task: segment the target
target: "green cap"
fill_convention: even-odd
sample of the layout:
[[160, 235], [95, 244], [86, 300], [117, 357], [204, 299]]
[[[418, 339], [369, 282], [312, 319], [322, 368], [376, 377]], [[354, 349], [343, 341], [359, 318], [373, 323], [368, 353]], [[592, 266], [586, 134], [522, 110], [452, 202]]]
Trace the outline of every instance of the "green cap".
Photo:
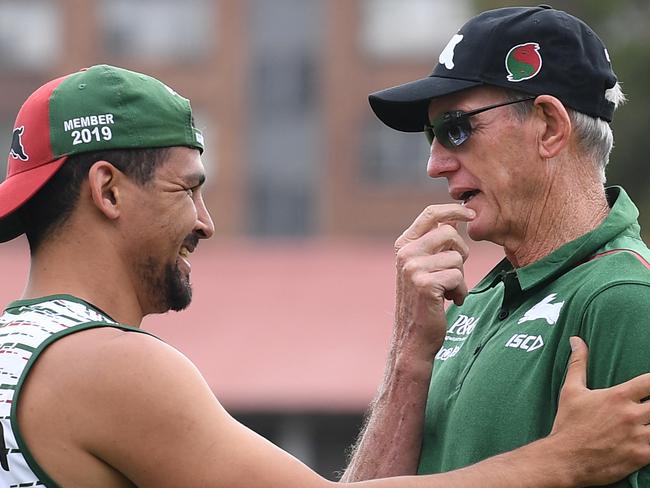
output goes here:
[[147, 75], [106, 65], [100, 65], [78, 72], [67, 77], [53, 90], [49, 99], [50, 137], [54, 154], [69, 155], [83, 152], [110, 149], [188, 146], [203, 151], [203, 138], [201, 132], [193, 126], [192, 114], [189, 101], [158, 80]]
[[8, 157], [7, 177], [0, 187], [0, 243], [12, 239], [23, 232], [22, 226], [14, 213], [48, 181], [71, 155], [106, 150], [184, 146], [203, 151], [203, 135], [194, 125], [190, 102], [160, 81], [147, 75], [108, 65], [98, 65], [51, 81], [37, 89], [25, 102], [19, 112], [14, 126], [11, 146]]

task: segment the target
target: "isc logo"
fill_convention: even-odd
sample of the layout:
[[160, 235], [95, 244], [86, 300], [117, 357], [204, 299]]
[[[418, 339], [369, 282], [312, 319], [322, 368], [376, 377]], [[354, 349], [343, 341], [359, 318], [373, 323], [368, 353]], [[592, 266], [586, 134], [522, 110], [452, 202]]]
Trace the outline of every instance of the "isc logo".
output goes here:
[[544, 346], [544, 342], [542, 336], [540, 335], [515, 334], [505, 344], [506, 347], [523, 349], [523, 350], [530, 352], [540, 348]]

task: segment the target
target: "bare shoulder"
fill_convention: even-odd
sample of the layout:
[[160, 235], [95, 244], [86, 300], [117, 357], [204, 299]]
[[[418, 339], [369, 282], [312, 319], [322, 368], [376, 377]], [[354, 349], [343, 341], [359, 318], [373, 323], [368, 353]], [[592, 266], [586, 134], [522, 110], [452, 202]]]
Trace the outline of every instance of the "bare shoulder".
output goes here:
[[194, 395], [199, 390], [216, 402], [199, 372], [187, 358], [173, 347], [150, 335], [107, 327], [102, 327], [74, 333], [55, 342], [42, 353], [29, 376], [28, 386], [44, 395], [56, 394], [57, 389], [66, 392], [64, 405], [68, 405], [72, 408], [86, 409], [92, 407], [94, 416], [105, 410], [119, 412], [126, 408], [131, 409], [151, 395], [166, 391], [173, 385], [177, 393], [171, 397], [175, 402], [182, 400], [184, 389], [190, 389]]
[[29, 376], [19, 400], [19, 420], [27, 442], [37, 461], [64, 486], [85, 486], [84, 480], [96, 480], [88, 486], [213, 486], [216, 479], [226, 482], [222, 486], [245, 487], [258, 475], [256, 486], [319, 487], [328, 485], [298, 461], [232, 419], [218, 401], [196, 367], [177, 349], [150, 335], [111, 328], [99, 328], [76, 333], [61, 339], [44, 351]]
[[97, 483], [93, 486], [131, 486], [128, 475], [115, 467], [115, 463], [125, 463], [119, 457], [137, 436], [154, 440], [161, 425], [169, 424], [169, 416], [178, 416], [177, 411], [187, 408], [183, 399], [194, 398], [192, 402], [212, 410], [209, 417], [222, 420], [227, 416], [192, 363], [176, 349], [150, 335], [105, 327], [73, 333], [58, 340], [43, 351], [29, 373], [18, 399], [18, 423], [20, 431], [32, 454], [47, 474], [63, 485], [83, 486], [87, 482]]
[[[189, 359], [173, 347], [151, 335], [132, 331], [126, 331], [110, 327], [102, 327], [72, 334], [57, 342], [45, 351], [41, 360], [43, 364], [49, 363], [64, 374], [63, 378], [83, 387], [82, 393], [94, 392], [99, 394], [104, 391], [119, 389], [129, 389], [139, 385], [148, 393], [159, 387], [165, 387], [177, 379], [184, 380], [188, 387], [206, 386], [199, 372]], [[132, 392], [137, 400], [139, 392]], [[65, 369], [65, 365], [74, 367]]]

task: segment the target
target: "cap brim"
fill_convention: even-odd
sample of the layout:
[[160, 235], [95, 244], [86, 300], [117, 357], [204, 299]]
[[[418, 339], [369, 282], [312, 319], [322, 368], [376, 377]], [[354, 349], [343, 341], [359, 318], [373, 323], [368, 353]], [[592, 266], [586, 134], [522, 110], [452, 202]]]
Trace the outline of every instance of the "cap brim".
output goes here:
[[24, 227], [16, 212], [24, 204], [54, 175], [67, 159], [67, 155], [51, 162], [23, 172], [15, 174], [0, 184], [0, 242], [6, 242], [20, 235], [24, 232]]
[[466, 89], [482, 85], [484, 82], [431, 76], [373, 93], [368, 97], [372, 110], [383, 123], [396, 130], [406, 132], [421, 132], [428, 121], [428, 107], [431, 99], [454, 93]]

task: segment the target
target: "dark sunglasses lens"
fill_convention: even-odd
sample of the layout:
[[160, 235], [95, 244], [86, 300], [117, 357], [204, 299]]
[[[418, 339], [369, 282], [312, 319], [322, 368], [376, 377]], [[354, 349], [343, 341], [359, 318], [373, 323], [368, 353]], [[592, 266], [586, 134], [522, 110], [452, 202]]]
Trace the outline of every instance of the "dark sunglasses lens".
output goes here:
[[431, 126], [425, 124], [424, 131], [430, 146], [433, 142], [436, 137], [442, 145], [449, 149], [453, 149], [463, 144], [471, 136], [471, 126], [467, 117], [464, 117], [462, 112], [457, 112], [453, 113], [447, 113], [433, 122]]
[[453, 149], [461, 145], [469, 139], [471, 132], [471, 126], [467, 117], [462, 116], [462, 112], [457, 112], [453, 114], [448, 113], [433, 122], [431, 126], [428, 125], [423, 128], [430, 146], [433, 142], [436, 137], [445, 148]]
[[456, 123], [447, 127], [446, 130], [447, 139], [450, 145], [449, 147], [457, 147], [461, 145], [469, 139], [471, 132], [471, 128], [467, 119], [461, 119], [456, 121]]
[[447, 118], [433, 123], [433, 131], [441, 144], [448, 149], [452, 149], [456, 148], [465, 142], [470, 137], [471, 131], [471, 127], [467, 118], [461, 117], [456, 117], [452, 118]]

